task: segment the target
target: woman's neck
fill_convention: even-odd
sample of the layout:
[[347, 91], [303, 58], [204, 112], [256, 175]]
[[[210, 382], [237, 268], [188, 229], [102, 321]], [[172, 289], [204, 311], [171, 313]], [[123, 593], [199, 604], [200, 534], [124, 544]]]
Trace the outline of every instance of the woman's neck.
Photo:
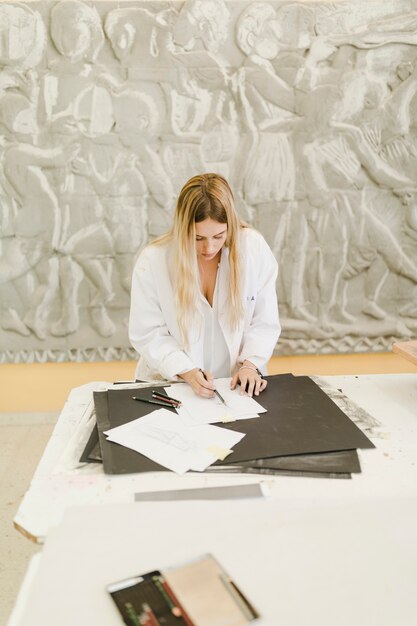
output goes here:
[[201, 292], [211, 306], [213, 305], [213, 301], [216, 282], [217, 272], [221, 256], [221, 250], [213, 259], [205, 261], [199, 258], [198, 263], [200, 279]]

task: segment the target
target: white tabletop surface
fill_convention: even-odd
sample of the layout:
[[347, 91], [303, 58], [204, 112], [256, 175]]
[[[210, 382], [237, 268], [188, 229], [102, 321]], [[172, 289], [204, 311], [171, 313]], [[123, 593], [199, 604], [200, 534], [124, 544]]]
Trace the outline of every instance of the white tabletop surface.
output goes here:
[[109, 583], [150, 571], [176, 565], [205, 553], [212, 553], [241, 588], [262, 616], [261, 625], [322, 626], [415, 626], [417, 614], [417, 540], [417, 501], [399, 497], [389, 503], [376, 497], [368, 502], [337, 502], [318, 505], [301, 499], [284, 497], [254, 501], [146, 503], [76, 507], [67, 510], [60, 525], [50, 532], [18, 618], [8, 626], [40, 625], [45, 626], [121, 626], [121, 620], [105, 590]]
[[[27, 492], [15, 517], [15, 525], [41, 543], [50, 529], [59, 523], [66, 508], [73, 505], [132, 502], [135, 492], [242, 483], [242, 475], [187, 474], [179, 477], [171, 472], [158, 472], [112, 476], [105, 475], [100, 464], [79, 464], [78, 460], [94, 423], [92, 391], [109, 387], [105, 383], [96, 382], [75, 389], [71, 392]], [[375, 444], [377, 449], [359, 450], [362, 474], [353, 474], [351, 480], [339, 480], [284, 477], [268, 477], [272, 493], [276, 497], [304, 497], [314, 501], [318, 498], [331, 502], [337, 499], [343, 502], [345, 498], [394, 497], [401, 495], [416, 495], [417, 491], [417, 408], [417, 374], [398, 374], [392, 375], [340, 376], [321, 378], [321, 383], [329, 386], [330, 391], [340, 389], [346, 396], [369, 413], [362, 418], [359, 410], [357, 422]], [[245, 475], [244, 483], [258, 482], [261, 477], [254, 475]], [[345, 403], [339, 399], [342, 409]]]
[[166, 472], [141, 475], [105, 476], [99, 466], [73, 467], [73, 449], [81, 445], [80, 433], [85, 431], [91, 409], [91, 386], [73, 390], [15, 521], [36, 536], [48, 536], [41, 558], [36, 560], [9, 626], [39, 625], [116, 626], [121, 623], [104, 585], [128, 576], [177, 563], [211, 551], [241, 587], [262, 615], [261, 625], [380, 626], [415, 626], [417, 619], [417, 374], [328, 377], [321, 381], [339, 390], [369, 413], [356, 416], [377, 448], [360, 451], [362, 472], [348, 480], [267, 476], [271, 496], [265, 499], [215, 502], [133, 503], [134, 492], [206, 485], [257, 482], [267, 477], [240, 475], [235, 476], [187, 475], [181, 477]]

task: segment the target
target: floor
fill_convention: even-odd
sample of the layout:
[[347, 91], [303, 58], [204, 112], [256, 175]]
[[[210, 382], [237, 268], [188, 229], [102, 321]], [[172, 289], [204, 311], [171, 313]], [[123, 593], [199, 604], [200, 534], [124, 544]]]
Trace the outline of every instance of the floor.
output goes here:
[[[133, 379], [134, 362], [112, 362], [106, 363], [13, 364], [0, 366], [1, 393], [0, 398], [0, 560], [0, 624], [6, 624], [11, 611], [29, 560], [41, 547], [34, 544], [14, 529], [13, 519], [50, 435], [60, 411], [71, 388], [95, 380], [115, 381]], [[325, 375], [417, 372], [417, 366], [392, 353], [358, 355], [312, 355], [292, 357], [276, 357], [271, 359], [270, 374], [289, 372], [308, 375], [319, 374]], [[25, 394], [20, 392], [22, 380], [25, 380]]]

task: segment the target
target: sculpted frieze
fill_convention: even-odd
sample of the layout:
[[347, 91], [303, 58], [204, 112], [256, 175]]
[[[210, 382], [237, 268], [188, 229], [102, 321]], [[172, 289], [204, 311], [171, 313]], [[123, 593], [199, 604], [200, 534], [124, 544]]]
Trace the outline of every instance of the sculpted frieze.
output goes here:
[[417, 321], [417, 11], [413, 1], [253, 2], [242, 0], [133, 1], [129, 2], [62, 0], [55, 2], [0, 2], [0, 361], [133, 358], [127, 336], [131, 269], [139, 249], [169, 228], [177, 194], [185, 181], [197, 172], [218, 171], [230, 180], [241, 217], [264, 234], [279, 262], [278, 290], [283, 331], [278, 353], [384, 350], [396, 339], [416, 335]]

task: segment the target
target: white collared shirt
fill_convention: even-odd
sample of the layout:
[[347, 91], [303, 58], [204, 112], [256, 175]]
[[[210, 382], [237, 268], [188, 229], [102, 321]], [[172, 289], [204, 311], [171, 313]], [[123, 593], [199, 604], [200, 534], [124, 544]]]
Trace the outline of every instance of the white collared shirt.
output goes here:
[[[207, 369], [214, 374], [224, 370], [224, 344], [206, 349], [205, 342], [211, 341], [210, 336], [205, 337], [201, 323], [203, 318], [197, 315], [188, 328], [189, 345], [184, 348], [183, 339], [177, 322], [175, 293], [172, 279], [172, 247], [170, 243], [164, 245], [149, 245], [141, 252], [133, 271], [129, 333], [132, 344], [140, 355], [135, 377], [142, 380], [175, 380], [177, 374], [196, 368], [206, 368], [205, 359], [210, 353], [215, 358]], [[239, 253], [242, 263], [242, 303], [245, 315], [234, 328], [228, 322], [229, 276], [229, 250], [224, 246], [216, 282], [216, 316], [213, 322], [220, 325], [221, 332], [217, 332], [217, 327], [210, 326], [215, 342], [224, 340], [227, 345], [229, 356], [228, 377], [245, 358], [250, 361], [264, 373], [280, 332], [276, 293], [277, 263], [269, 247], [261, 235], [251, 228], [243, 228], [241, 234]]]
[[210, 372], [214, 378], [229, 377], [231, 373], [230, 355], [221, 326], [219, 322], [218, 293], [218, 276], [217, 274], [213, 298], [212, 307], [205, 297], [201, 293], [202, 309], [204, 320], [204, 333], [203, 348], [204, 370]]

